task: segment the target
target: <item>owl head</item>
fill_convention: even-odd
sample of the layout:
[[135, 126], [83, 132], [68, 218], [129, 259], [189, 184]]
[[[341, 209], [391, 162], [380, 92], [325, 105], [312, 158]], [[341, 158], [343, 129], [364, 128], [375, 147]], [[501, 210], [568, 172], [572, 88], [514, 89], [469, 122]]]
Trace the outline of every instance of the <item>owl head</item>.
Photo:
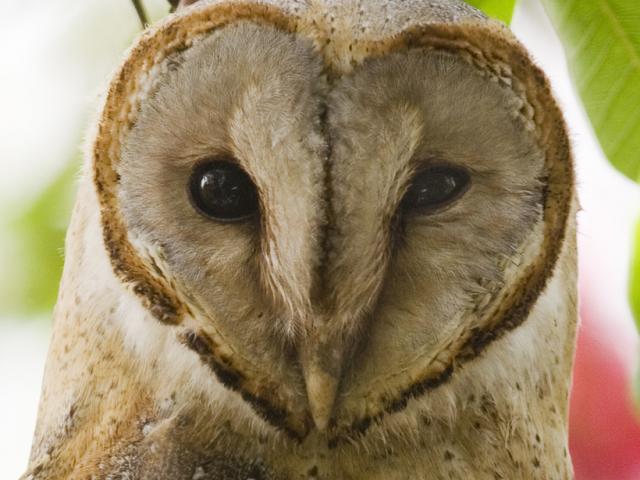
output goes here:
[[405, 408], [410, 400], [430, 395], [481, 356], [491, 356], [491, 345], [525, 322], [553, 272], [564, 243], [574, 194], [572, 166], [565, 126], [545, 78], [507, 29], [458, 1], [305, 2], [276, 0], [256, 2], [205, 1], [181, 10], [142, 36], [109, 88], [93, 149], [92, 176], [100, 208], [102, 233], [114, 273], [151, 314], [207, 365], [220, 382], [240, 395], [262, 419], [297, 439], [315, 428], [336, 434], [365, 431], [373, 421]]

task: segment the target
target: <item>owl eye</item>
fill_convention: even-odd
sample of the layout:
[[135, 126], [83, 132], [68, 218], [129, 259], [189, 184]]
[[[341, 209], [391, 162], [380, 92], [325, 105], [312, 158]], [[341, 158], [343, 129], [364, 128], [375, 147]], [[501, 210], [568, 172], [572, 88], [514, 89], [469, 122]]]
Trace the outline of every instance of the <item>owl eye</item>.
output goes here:
[[259, 204], [257, 190], [255, 185], [247, 174], [235, 163], [225, 160], [212, 160], [200, 164], [194, 169], [189, 182], [189, 190], [191, 201], [195, 208], [204, 215], [215, 220], [228, 222], [244, 220], [256, 214], [259, 209]]
[[415, 176], [401, 203], [402, 208], [406, 211], [420, 210], [428, 212], [444, 207], [460, 197], [466, 190], [470, 182], [470, 178], [468, 172], [461, 168], [449, 166], [432, 166], [418, 172]]

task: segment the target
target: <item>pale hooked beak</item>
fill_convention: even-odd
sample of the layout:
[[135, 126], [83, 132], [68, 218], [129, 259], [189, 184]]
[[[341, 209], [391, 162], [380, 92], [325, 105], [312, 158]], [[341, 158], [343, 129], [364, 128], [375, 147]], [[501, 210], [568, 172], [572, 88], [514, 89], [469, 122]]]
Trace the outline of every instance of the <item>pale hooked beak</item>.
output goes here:
[[308, 340], [300, 356], [311, 414], [317, 429], [322, 431], [326, 430], [331, 418], [340, 382], [343, 361], [345, 356], [343, 343], [335, 338], [315, 338], [318, 341]]

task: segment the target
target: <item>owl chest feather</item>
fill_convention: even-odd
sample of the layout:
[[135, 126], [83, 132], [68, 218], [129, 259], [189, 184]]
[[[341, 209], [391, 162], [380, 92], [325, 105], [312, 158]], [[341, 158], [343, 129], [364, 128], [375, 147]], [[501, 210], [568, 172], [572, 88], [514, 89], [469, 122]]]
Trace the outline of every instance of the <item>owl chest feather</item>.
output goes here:
[[[257, 436], [234, 430], [233, 419], [207, 418], [197, 414], [183, 414], [167, 420], [154, 420], [145, 412], [128, 420], [141, 426], [137, 435], [112, 440], [112, 445], [85, 464], [86, 458], [80, 460], [81, 467], [74, 471], [90, 474], [92, 478], [232, 480], [345, 479], [361, 480], [370, 479], [493, 479], [497, 478], [566, 479], [571, 478], [562, 429], [537, 429], [535, 424], [502, 418], [497, 405], [487, 398], [479, 399], [478, 410], [465, 412], [454, 427], [437, 420], [421, 419], [413, 431], [383, 433], [399, 438], [384, 441], [329, 445], [325, 438], [309, 438], [301, 443], [289, 444], [272, 435]], [[540, 415], [544, 413], [531, 410], [530, 415]], [[202, 424], [207, 421], [214, 422], [214, 426]], [[67, 478], [83, 478], [72, 474]]]

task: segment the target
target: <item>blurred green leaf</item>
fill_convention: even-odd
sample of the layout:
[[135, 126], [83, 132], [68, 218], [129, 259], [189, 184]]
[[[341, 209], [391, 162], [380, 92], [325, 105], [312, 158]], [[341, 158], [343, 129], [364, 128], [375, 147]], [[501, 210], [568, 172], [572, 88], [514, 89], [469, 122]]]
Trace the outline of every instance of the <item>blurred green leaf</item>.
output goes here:
[[616, 168], [634, 181], [640, 181], [640, 0], [541, 0], [545, 7], [564, 45], [571, 74], [602, 147], [609, 160]]
[[4, 268], [0, 270], [0, 313], [23, 314], [41, 313], [50, 310], [55, 302], [63, 263], [63, 251], [65, 234], [75, 193], [74, 182], [75, 174], [79, 167], [79, 160], [72, 161], [21, 213], [9, 220], [8, 230], [11, 234], [11, 243], [3, 246]]
[[636, 226], [634, 252], [632, 256], [631, 275], [629, 294], [632, 311], [635, 317], [637, 326], [640, 330], [640, 220]]
[[497, 19], [508, 25], [510, 24], [513, 15], [515, 4], [515, 0], [467, 0], [467, 3], [481, 10], [489, 16]]

